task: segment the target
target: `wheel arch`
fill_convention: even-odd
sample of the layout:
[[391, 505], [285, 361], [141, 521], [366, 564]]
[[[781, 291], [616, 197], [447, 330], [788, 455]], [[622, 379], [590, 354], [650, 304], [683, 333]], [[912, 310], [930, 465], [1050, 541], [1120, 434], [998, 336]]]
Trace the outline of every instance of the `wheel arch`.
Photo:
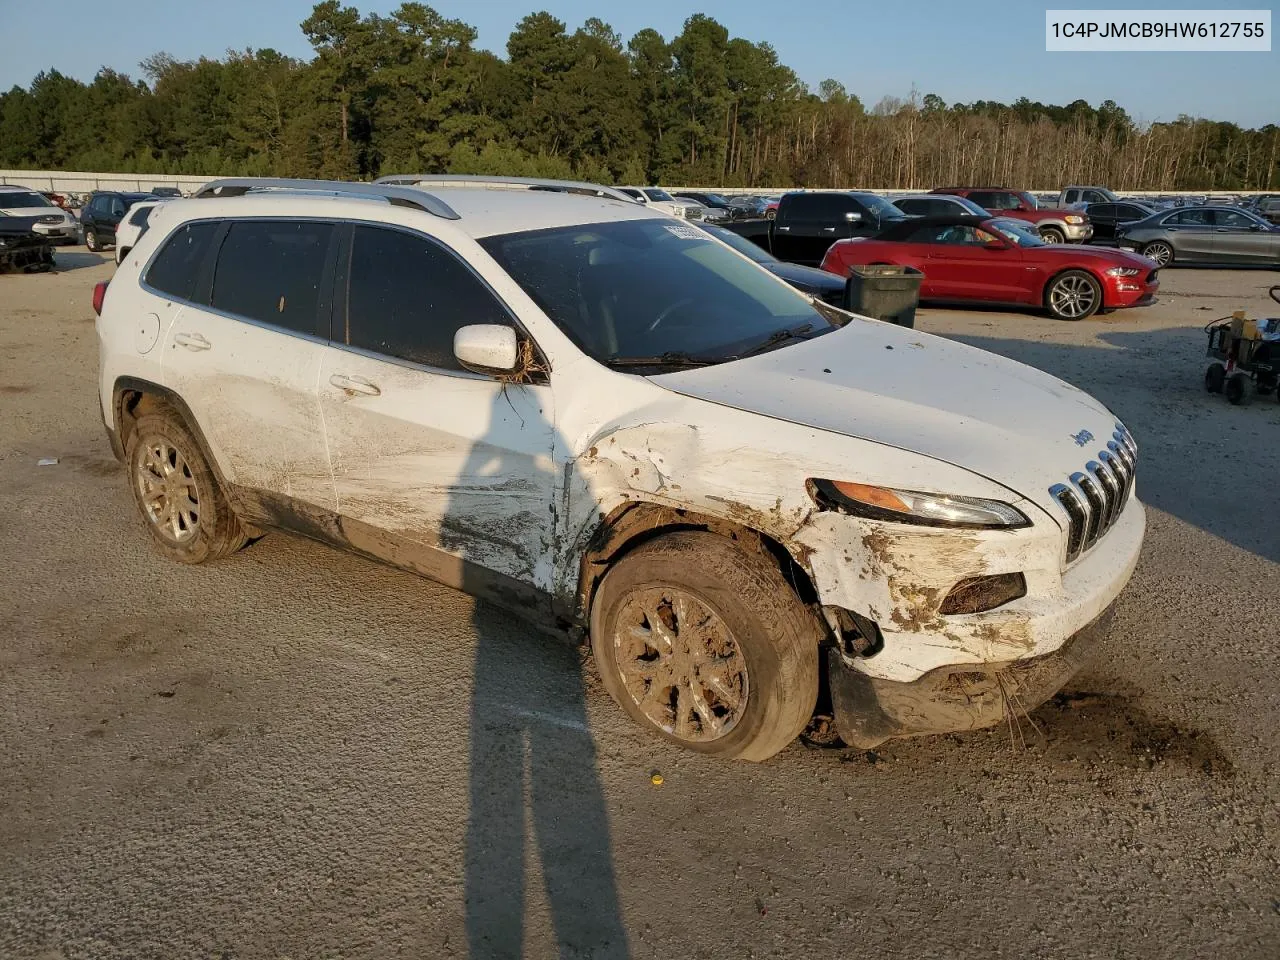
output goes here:
[[124, 376], [117, 378], [113, 387], [111, 412], [113, 421], [111, 433], [113, 454], [120, 460], [124, 461], [128, 440], [143, 413], [169, 411], [179, 417], [195, 439], [203, 457], [224, 490], [229, 489], [226, 479], [196, 418], [180, 395], [168, 388], [141, 378]]
[[1048, 299], [1049, 291], [1055, 281], [1065, 274], [1072, 272], [1082, 272], [1087, 274], [1099, 285], [1101, 296], [1100, 310], [1106, 307], [1107, 285], [1104, 279], [1094, 267], [1081, 264], [1069, 264], [1057, 268], [1047, 275], [1041, 287], [1039, 299], [1042, 306], [1048, 309]]
[[747, 525], [735, 521], [648, 501], [628, 501], [598, 520], [579, 562], [579, 572], [573, 612], [575, 621], [587, 624], [598, 586], [609, 569], [630, 552], [660, 536], [677, 531], [694, 530], [713, 533], [732, 541], [747, 554], [763, 558], [777, 567], [805, 605], [817, 603], [817, 593], [809, 572], [803, 564], [804, 551], [791, 551], [775, 537]]

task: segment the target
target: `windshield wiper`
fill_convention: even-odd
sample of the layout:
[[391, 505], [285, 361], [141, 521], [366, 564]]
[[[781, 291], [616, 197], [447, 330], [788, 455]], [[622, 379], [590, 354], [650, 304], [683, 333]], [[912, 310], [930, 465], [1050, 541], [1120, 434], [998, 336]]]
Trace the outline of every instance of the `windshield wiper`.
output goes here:
[[806, 323], [794, 328], [778, 330], [759, 343], [741, 352], [737, 356], [744, 357], [754, 355], [765, 351], [774, 347], [793, 340], [804, 340], [809, 338], [802, 336], [813, 328], [813, 323]]
[[684, 352], [676, 351], [669, 351], [659, 355], [644, 357], [613, 357], [604, 361], [605, 365], [612, 367], [676, 366], [683, 367], [693, 367], [709, 365], [722, 362], [725, 358], [696, 357]]

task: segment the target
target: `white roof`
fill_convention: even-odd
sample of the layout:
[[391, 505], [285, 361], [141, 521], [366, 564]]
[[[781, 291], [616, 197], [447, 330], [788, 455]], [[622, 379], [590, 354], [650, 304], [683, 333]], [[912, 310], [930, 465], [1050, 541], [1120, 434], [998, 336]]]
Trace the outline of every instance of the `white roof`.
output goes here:
[[[300, 216], [345, 218], [406, 224], [416, 222], [430, 232], [437, 232], [445, 224], [475, 239], [493, 235], [604, 222], [663, 218], [667, 216], [631, 202], [556, 192], [465, 187], [423, 190], [457, 212], [459, 219], [447, 219], [409, 207], [391, 205], [378, 197], [277, 188], [254, 191], [244, 195], [165, 201], [162, 207], [177, 221], [218, 217], [253, 216]], [[399, 187], [400, 191], [418, 188]]]

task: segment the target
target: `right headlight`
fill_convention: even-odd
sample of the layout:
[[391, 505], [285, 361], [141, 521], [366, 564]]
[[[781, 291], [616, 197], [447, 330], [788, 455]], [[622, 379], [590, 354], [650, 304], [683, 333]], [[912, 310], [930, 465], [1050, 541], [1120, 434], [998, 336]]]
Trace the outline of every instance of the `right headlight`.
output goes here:
[[808, 483], [810, 495], [819, 506], [873, 519], [893, 521], [918, 525], [963, 528], [1001, 528], [1008, 529], [1028, 526], [1031, 522], [1021, 511], [1009, 504], [1000, 501], [962, 496], [928, 493], [848, 482], [812, 479]]

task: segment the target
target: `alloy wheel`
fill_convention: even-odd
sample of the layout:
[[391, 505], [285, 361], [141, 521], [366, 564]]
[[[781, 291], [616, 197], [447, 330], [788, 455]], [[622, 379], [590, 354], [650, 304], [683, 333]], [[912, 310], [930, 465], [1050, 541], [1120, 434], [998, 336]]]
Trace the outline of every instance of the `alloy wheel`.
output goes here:
[[1169, 246], [1162, 242], [1157, 242], [1147, 246], [1142, 253], [1161, 267], [1166, 266], [1172, 258], [1172, 251]]
[[1097, 293], [1093, 284], [1085, 276], [1067, 276], [1056, 282], [1050, 293], [1050, 302], [1054, 312], [1060, 316], [1072, 319], [1082, 318], [1092, 313], [1096, 303]]
[[673, 737], [686, 742], [709, 742], [725, 736], [740, 722], [747, 708], [749, 685], [746, 658], [725, 622], [708, 606], [691, 593], [665, 585], [636, 591], [627, 598], [618, 616], [614, 644], [617, 667], [627, 695], [650, 722]]
[[199, 528], [200, 507], [196, 482], [189, 465], [179, 449], [162, 438], [151, 442], [137, 464], [135, 479], [147, 519], [165, 538], [175, 543], [186, 543], [197, 535]]

